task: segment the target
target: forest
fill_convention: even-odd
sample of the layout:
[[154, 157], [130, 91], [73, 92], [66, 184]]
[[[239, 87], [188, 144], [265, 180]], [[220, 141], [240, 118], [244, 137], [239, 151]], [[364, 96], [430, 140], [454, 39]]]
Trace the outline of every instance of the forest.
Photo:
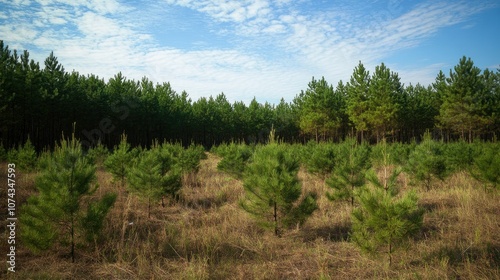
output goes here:
[[482, 70], [474, 65], [472, 59], [463, 57], [448, 74], [439, 71], [433, 84], [428, 86], [418, 84], [403, 85], [398, 74], [392, 71], [383, 63], [377, 66], [372, 73], [360, 62], [354, 69], [350, 80], [333, 86], [324, 79], [312, 78], [306, 89], [297, 94], [293, 101], [287, 103], [283, 98], [279, 104], [260, 103], [254, 98], [248, 105], [240, 101], [230, 102], [223, 93], [193, 101], [185, 91], [178, 93], [167, 82], [155, 84], [145, 76], [139, 81], [127, 79], [122, 73], [118, 73], [107, 81], [95, 75], [81, 75], [77, 71], [67, 72], [52, 52], [41, 65], [29, 58], [28, 50], [18, 55], [16, 50], [12, 51], [0, 40], [1, 59], [0, 86], [0, 138], [5, 148], [16, 147], [30, 139], [38, 151], [52, 147], [61, 134], [70, 135], [76, 122], [76, 135], [88, 149], [100, 142], [110, 149], [120, 141], [120, 135], [125, 132], [131, 145], [148, 145], [155, 139], [160, 141], [179, 142], [186, 146], [193, 143], [209, 148], [214, 145], [231, 142], [264, 143], [271, 129], [275, 129], [278, 138], [288, 143], [305, 143], [310, 140], [340, 141], [349, 136], [374, 143], [385, 137], [391, 142], [419, 140], [426, 131], [430, 131], [435, 139], [447, 141], [462, 139], [470, 142], [474, 139], [491, 140], [500, 132], [500, 71]]
[[314, 79], [289, 104], [282, 99], [280, 104], [229, 102], [224, 94], [192, 101], [186, 92], [176, 93], [168, 83], [154, 84], [145, 77], [140, 81], [128, 80], [120, 72], [106, 82], [97, 76], [66, 72], [53, 53], [45, 60], [43, 69], [24, 52], [20, 56], [0, 42], [2, 68], [0, 82], [0, 178], [2, 186], [0, 201], [7, 202], [8, 209], [0, 214], [1, 250], [8, 252], [6, 269], [0, 270], [0, 278], [15, 279], [500, 279], [500, 203], [500, 144], [497, 140], [500, 124], [500, 71], [481, 70], [465, 55], [447, 76], [441, 71], [432, 85], [403, 85], [397, 73], [380, 64], [371, 75], [360, 61], [347, 83], [340, 81], [335, 88], [323, 78]]

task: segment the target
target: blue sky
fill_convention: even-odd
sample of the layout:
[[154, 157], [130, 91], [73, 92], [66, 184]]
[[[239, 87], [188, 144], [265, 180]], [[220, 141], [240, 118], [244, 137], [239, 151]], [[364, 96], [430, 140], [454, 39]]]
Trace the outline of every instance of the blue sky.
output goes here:
[[170, 82], [175, 91], [185, 90], [193, 100], [223, 92], [231, 102], [243, 100], [248, 103], [255, 96], [259, 102], [277, 103], [283, 97], [288, 102], [305, 87], [312, 77], [324, 77], [334, 85], [340, 80], [347, 82], [359, 60], [372, 72], [375, 66], [383, 62], [399, 74], [404, 83], [431, 83], [440, 69], [447, 73], [463, 55], [471, 57], [479, 68], [500, 69], [500, 3], [496, 1], [414, 1], [392, 0], [386, 1], [368, 0], [364, 1], [250, 0], [235, 1], [215, 0], [104, 1], [92, 0], [0, 0], [0, 38], [12, 49], [29, 50], [32, 59], [42, 62], [52, 50], [67, 71], [75, 70], [83, 74], [93, 73], [107, 80], [120, 71], [128, 78], [139, 79], [144, 76], [155, 82]]

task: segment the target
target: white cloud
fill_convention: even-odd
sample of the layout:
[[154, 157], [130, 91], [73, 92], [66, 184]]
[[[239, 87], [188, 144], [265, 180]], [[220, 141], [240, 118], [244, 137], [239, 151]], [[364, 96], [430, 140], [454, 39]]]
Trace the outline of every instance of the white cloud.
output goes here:
[[[404, 12], [401, 6], [389, 4], [387, 9], [369, 13], [364, 18], [357, 9], [297, 10], [297, 2], [286, 0], [273, 1], [261, 0], [230, 1], [226, 0], [165, 0], [167, 4], [188, 8], [205, 15], [213, 21], [213, 33], [230, 39], [234, 47], [218, 48], [204, 44], [197, 44], [198, 50], [182, 50], [167, 46], [160, 46], [159, 42], [147, 28], [148, 23], [162, 24], [160, 15], [153, 20], [143, 20], [143, 14], [139, 15], [141, 7], [133, 8], [117, 1], [80, 0], [74, 1], [39, 0], [37, 6], [33, 5], [28, 9], [19, 1], [5, 4], [15, 8], [0, 13], [0, 35], [10, 47], [23, 48], [33, 44], [44, 52], [45, 57], [52, 49], [67, 70], [74, 69], [84, 74], [93, 73], [107, 79], [120, 71], [129, 78], [137, 79], [146, 76], [156, 82], [170, 81], [176, 91], [186, 90], [194, 100], [202, 96], [215, 95], [224, 91], [231, 101], [244, 100], [249, 102], [255, 95], [260, 102], [266, 100], [277, 102], [284, 96], [289, 102], [300, 90], [305, 88], [312, 76], [323, 76], [334, 85], [340, 78], [346, 82], [360, 59], [368, 69], [373, 69], [378, 63], [393, 52], [416, 46], [444, 27], [459, 23], [488, 7], [479, 4], [436, 2], [426, 2]], [[403, 82], [417, 81], [424, 83], [432, 82], [441, 64], [431, 64], [416, 71], [404, 65], [394, 65], [391, 69], [398, 72]], [[222, 25], [225, 31], [217, 30]], [[264, 49], [270, 53], [259, 53]], [[10, 17], [10, 21], [1, 18]]]

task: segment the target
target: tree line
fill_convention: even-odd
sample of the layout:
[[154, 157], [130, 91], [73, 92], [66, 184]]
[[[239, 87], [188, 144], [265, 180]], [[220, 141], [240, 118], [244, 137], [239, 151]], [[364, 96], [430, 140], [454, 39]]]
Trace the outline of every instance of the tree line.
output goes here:
[[408, 142], [419, 137], [427, 130], [432, 132], [434, 137], [448, 141], [461, 138], [470, 141], [475, 138], [493, 139], [500, 130], [500, 70], [492, 71], [478, 69], [470, 58], [463, 57], [447, 76], [441, 71], [431, 85], [404, 85], [397, 74], [381, 63], [371, 75], [361, 62], [355, 68], [349, 82], [340, 81], [335, 88], [323, 78], [317, 80], [313, 77], [306, 90], [301, 91], [290, 103], [282, 99], [279, 104], [260, 103], [254, 98], [248, 105], [241, 101], [231, 103], [222, 92], [214, 97], [202, 97], [194, 102], [185, 91], [177, 93], [168, 82], [154, 84], [145, 76], [139, 81], [128, 79], [120, 72], [107, 81], [93, 74], [83, 75], [74, 70], [68, 73], [52, 52], [42, 65], [29, 58], [29, 52], [25, 50], [21, 55], [0, 41], [0, 138], [3, 146], [9, 149], [20, 145], [29, 139], [37, 149], [52, 148], [61, 134], [70, 135], [76, 122], [76, 136], [85, 148], [95, 146], [99, 142], [109, 148], [119, 143], [121, 133], [127, 133], [129, 144], [147, 146], [154, 140], [198, 144], [208, 147], [226, 142], [265, 143], [271, 128], [275, 129], [277, 138], [286, 142], [300, 142], [328, 140], [339, 141], [349, 136], [376, 142], [383, 138], [393, 142], [398, 141]]

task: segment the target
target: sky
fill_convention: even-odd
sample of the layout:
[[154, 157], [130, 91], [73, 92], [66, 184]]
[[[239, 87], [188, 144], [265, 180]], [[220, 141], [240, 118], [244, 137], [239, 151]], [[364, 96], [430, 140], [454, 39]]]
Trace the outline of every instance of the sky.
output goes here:
[[12, 49], [28, 50], [32, 59], [41, 63], [53, 52], [66, 71], [78, 71], [81, 75], [94, 74], [107, 80], [119, 72], [128, 78], [137, 80], [146, 77], [156, 83], [170, 82], [173, 89], [180, 93], [185, 90], [193, 101], [201, 97], [215, 96], [223, 92], [230, 102], [243, 101], [248, 104], [254, 97], [260, 102], [278, 103], [282, 97], [289, 103], [313, 78], [324, 78], [335, 86], [340, 80], [347, 82], [360, 60], [372, 74], [376, 65], [383, 62], [393, 71], [397, 72], [405, 85], [419, 83], [427, 85], [433, 82], [439, 70], [449, 73], [463, 55], [471, 57], [477, 67], [493, 69], [500, 68], [500, 2], [494, 0], [444, 1], [367, 0], [359, 1], [341, 0], [317, 1], [299, 0], [244, 0], [238, 1], [216, 0], [159, 0], [155, 1], [89, 0], [0, 0], [0, 39]]

